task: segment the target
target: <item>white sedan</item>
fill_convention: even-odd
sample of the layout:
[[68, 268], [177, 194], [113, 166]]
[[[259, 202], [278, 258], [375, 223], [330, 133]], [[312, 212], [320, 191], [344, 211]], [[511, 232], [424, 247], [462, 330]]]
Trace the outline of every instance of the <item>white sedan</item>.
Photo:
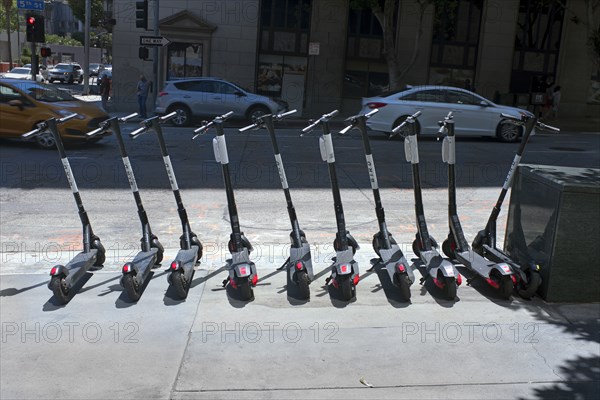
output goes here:
[[[11, 70], [1, 75], [1, 77], [11, 79], [15, 79], [32, 80], [32, 75], [31, 68], [23, 67], [16, 67]], [[36, 82], [44, 82], [45, 80], [42, 75], [38, 73], [36, 76]]]
[[[454, 117], [456, 134], [462, 136], [493, 136], [504, 142], [513, 142], [518, 141], [523, 132], [523, 128], [510, 123], [501, 116], [502, 112], [519, 118], [523, 115], [534, 116], [529, 111], [513, 107], [498, 105], [470, 91], [461, 88], [442, 86], [414, 86], [401, 91], [384, 93], [379, 96], [368, 98], [363, 98], [361, 112], [366, 113], [376, 108], [380, 111], [371, 117], [366, 124], [373, 130], [389, 133], [409, 116], [418, 111], [422, 112], [417, 122], [417, 133], [424, 135], [436, 135], [439, 128], [438, 123], [452, 110]], [[408, 131], [401, 128], [400, 136], [405, 137]]]

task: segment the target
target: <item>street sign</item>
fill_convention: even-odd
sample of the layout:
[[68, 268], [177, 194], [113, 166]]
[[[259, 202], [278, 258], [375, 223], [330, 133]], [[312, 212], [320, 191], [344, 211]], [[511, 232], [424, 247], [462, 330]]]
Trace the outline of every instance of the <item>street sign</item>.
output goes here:
[[170, 43], [170, 41], [164, 37], [160, 36], [140, 36], [140, 43], [139, 41], [140, 46], [159, 47], [164, 46]]
[[320, 54], [320, 42], [310, 42], [309, 44], [308, 55], [314, 55], [316, 56]]
[[30, 10], [43, 11], [44, 9], [44, 0], [18, 0], [17, 3], [17, 8], [19, 9]]

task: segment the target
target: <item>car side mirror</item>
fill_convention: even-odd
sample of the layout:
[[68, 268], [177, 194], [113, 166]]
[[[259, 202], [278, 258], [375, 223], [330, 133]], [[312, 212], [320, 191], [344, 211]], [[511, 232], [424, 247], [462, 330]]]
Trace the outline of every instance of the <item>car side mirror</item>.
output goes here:
[[236, 96], [241, 97], [245, 97], [246, 95], [246, 94], [240, 91], [236, 91], [235, 94]]
[[483, 100], [478, 104], [482, 107], [488, 107], [489, 105], [489, 103]]
[[11, 106], [20, 108], [19, 109], [19, 110], [23, 110], [24, 109], [24, 105], [22, 101], [18, 99], [13, 99], [15, 100], [11, 100], [7, 103]]

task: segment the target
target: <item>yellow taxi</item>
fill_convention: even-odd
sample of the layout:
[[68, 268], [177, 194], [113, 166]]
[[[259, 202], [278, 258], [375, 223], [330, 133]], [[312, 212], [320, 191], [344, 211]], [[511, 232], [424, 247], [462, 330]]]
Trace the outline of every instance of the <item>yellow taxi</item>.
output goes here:
[[[86, 137], [86, 133], [97, 128], [101, 122], [109, 118], [108, 114], [96, 105], [76, 99], [67, 92], [50, 85], [26, 80], [0, 79], [0, 138], [18, 138], [23, 134], [36, 128], [37, 123], [52, 118], [61, 118], [76, 113], [77, 117], [59, 125], [61, 137], [64, 141], [73, 141], [82, 142], [99, 140], [102, 136], [94, 138], [90, 140]], [[55, 141], [51, 133], [47, 132], [35, 137], [36, 144], [44, 148], [51, 148], [55, 146]], [[104, 135], [110, 135], [110, 131]]]

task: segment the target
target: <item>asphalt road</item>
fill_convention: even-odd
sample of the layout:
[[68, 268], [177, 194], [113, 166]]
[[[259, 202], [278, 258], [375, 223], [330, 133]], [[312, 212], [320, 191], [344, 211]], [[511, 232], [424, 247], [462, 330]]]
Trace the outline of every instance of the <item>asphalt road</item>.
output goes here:
[[[19, 142], [0, 141], [0, 317], [1, 323], [0, 398], [340, 398], [349, 399], [388, 398], [593, 398], [600, 391], [599, 304], [548, 304], [538, 298], [503, 300], [482, 280], [459, 287], [457, 301], [447, 301], [431, 282], [419, 286], [419, 263], [412, 263], [417, 281], [411, 287], [411, 302], [402, 302], [387, 275], [379, 270], [367, 272], [375, 257], [370, 241], [377, 228], [372, 195], [359, 136], [335, 137], [334, 144], [348, 228], [362, 247], [356, 254], [361, 274], [356, 300], [342, 302], [335, 291], [324, 284], [332, 258], [335, 221], [326, 167], [319, 155], [317, 136], [298, 137], [298, 129], [278, 130], [281, 150], [300, 223], [309, 240], [317, 279], [311, 284], [311, 301], [299, 301], [288, 295], [286, 273], [276, 270], [289, 254], [289, 223], [268, 137], [265, 132], [240, 133], [226, 130], [241, 227], [256, 249], [252, 255], [260, 277], [252, 302], [241, 302], [220, 284], [226, 275], [227, 245], [230, 230], [221, 172], [212, 155], [212, 133], [191, 143], [191, 129], [166, 128], [165, 134], [191, 224], [205, 248], [186, 302], [175, 299], [168, 289], [165, 270], [179, 247], [180, 224], [155, 137], [150, 133], [134, 141], [125, 139], [151, 225], [166, 249], [163, 265], [156, 269], [139, 303], [130, 303], [119, 285], [120, 267], [137, 253], [141, 229], [113, 136], [93, 146], [71, 146], [67, 150], [91, 223], [107, 249], [105, 267], [88, 275], [82, 289], [67, 306], [58, 306], [47, 288], [49, 267], [69, 260], [81, 247], [81, 228], [57, 153]], [[468, 242], [485, 223], [517, 147], [479, 138], [458, 140], [459, 210]], [[405, 162], [403, 144], [373, 134], [372, 146], [389, 227], [409, 260], [416, 261], [410, 247], [415, 230], [410, 168]], [[600, 135], [563, 133], [533, 136], [523, 163], [600, 167]], [[430, 232], [439, 239], [447, 234], [446, 166], [441, 162], [440, 143], [428, 138], [420, 142], [425, 209]], [[503, 237], [508, 199], [499, 220], [499, 235]], [[126, 124], [126, 133], [138, 126]]]

